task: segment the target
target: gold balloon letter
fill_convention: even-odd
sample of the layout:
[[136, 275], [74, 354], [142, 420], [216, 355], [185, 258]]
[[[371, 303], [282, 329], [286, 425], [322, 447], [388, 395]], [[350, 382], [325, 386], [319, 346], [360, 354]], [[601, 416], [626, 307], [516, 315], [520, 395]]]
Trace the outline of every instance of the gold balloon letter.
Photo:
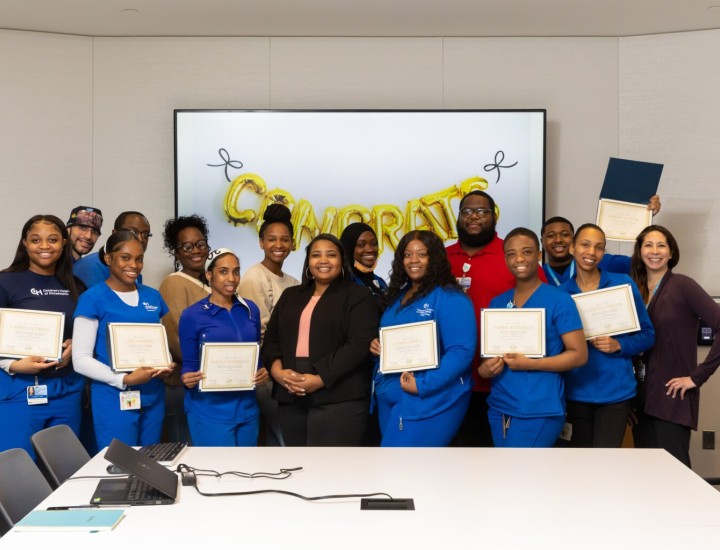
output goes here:
[[261, 195], [265, 193], [266, 189], [266, 184], [262, 177], [255, 174], [242, 174], [234, 179], [231, 183], [226, 194], [224, 202], [224, 210], [229, 222], [233, 223], [234, 225], [250, 223], [256, 219], [256, 213], [252, 210], [239, 210], [239, 204], [240, 196], [243, 190], [247, 187], [251, 188], [256, 194]]
[[381, 255], [384, 249], [384, 242], [386, 238], [390, 244], [393, 253], [396, 249], [400, 239], [397, 234], [403, 227], [403, 216], [401, 210], [396, 205], [389, 204], [373, 206], [372, 213], [372, 226], [378, 238], [378, 243], [379, 247], [378, 254]]

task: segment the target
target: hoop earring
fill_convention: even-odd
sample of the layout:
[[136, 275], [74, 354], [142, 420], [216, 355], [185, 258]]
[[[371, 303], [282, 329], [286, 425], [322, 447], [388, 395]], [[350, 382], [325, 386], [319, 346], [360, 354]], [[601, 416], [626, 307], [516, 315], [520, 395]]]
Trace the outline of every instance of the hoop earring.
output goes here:
[[341, 277], [344, 278], [345, 278], [345, 276], [344, 267], [341, 267]]
[[181, 264], [180, 263], [178, 260], [175, 260], [174, 265], [175, 263], [175, 272], [180, 271]]
[[307, 267], [305, 271], [305, 274], [308, 280], [309, 278], [310, 280], [314, 279], [314, 278], [309, 271], [309, 267]]

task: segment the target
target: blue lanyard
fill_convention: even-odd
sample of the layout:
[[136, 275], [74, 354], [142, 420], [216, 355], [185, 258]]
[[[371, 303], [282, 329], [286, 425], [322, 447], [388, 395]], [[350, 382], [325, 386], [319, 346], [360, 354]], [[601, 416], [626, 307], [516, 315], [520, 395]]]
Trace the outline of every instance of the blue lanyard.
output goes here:
[[[556, 286], [560, 286], [562, 283], [560, 282], [558, 274], [555, 271], [547, 262], [544, 269], [548, 273], [549, 273]], [[568, 280], [573, 278], [575, 273], [575, 263], [574, 258], [570, 264], [569, 269], [569, 273]]]

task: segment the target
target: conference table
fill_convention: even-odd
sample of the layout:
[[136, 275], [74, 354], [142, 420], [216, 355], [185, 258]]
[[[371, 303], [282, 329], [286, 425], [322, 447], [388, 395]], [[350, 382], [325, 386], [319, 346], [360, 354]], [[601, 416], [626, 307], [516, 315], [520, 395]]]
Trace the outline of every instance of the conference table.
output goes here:
[[[0, 548], [49, 548], [144, 549], [153, 545], [204, 550], [218, 545], [249, 548], [385, 549], [389, 548], [592, 549], [624, 548], [639, 549], [711, 548], [720, 546], [720, 493], [664, 451], [629, 449], [294, 448], [261, 447], [255, 448], [189, 448], [177, 461], [195, 468], [220, 471], [267, 472], [303, 467], [286, 480], [198, 477], [198, 486], [206, 493], [237, 492], [277, 489], [310, 496], [384, 492], [395, 498], [413, 498], [415, 510], [361, 510], [359, 497], [310, 502], [282, 494], [207, 497], [199, 494], [193, 486], [180, 486], [176, 504], [128, 507], [123, 521], [111, 532], [10, 532], [0, 539]], [[69, 479], [37, 508], [88, 504], [98, 479]], [[108, 463], [100, 452], [74, 476], [105, 476]]]

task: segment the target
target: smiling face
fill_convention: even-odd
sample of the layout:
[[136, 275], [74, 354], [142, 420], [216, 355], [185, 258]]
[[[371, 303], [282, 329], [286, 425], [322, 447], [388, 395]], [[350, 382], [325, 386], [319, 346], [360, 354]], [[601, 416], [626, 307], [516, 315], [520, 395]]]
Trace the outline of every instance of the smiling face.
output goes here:
[[92, 250], [100, 235], [99, 231], [96, 229], [87, 225], [72, 225], [68, 230], [70, 242], [73, 250], [73, 254], [78, 258], [83, 255], [87, 254]]
[[209, 282], [213, 296], [219, 297], [224, 301], [231, 301], [236, 291], [240, 281], [240, 266], [238, 258], [230, 253], [228, 253], [218, 258], [212, 265], [212, 269], [206, 272], [206, 277]]
[[[184, 272], [193, 277], [198, 278], [204, 270], [204, 265], [209, 253], [209, 248], [206, 240], [201, 231], [194, 227], [187, 227], [179, 232], [176, 245], [175, 256], [181, 265]], [[192, 249], [188, 252], [184, 248]]]
[[577, 269], [588, 273], [596, 271], [598, 266], [604, 255], [606, 243], [604, 234], [596, 229], [589, 227], [583, 229], [579, 232], [571, 249], [572, 254], [575, 260]]
[[551, 266], [556, 265], [563, 265], [570, 262], [572, 258], [570, 250], [573, 238], [573, 232], [571, 226], [564, 222], [556, 222], [547, 225], [542, 234], [542, 244], [548, 262]]
[[144, 250], [140, 241], [136, 240], [132, 240], [124, 242], [112, 252], [105, 255], [106, 262], [109, 266], [110, 270], [110, 277], [107, 282], [112, 289], [123, 291], [129, 291], [135, 289], [136, 280], [143, 268], [144, 258]]
[[668, 263], [671, 259], [673, 255], [670, 247], [665, 236], [660, 231], [651, 231], [643, 239], [640, 251], [641, 258], [647, 269], [648, 273], [652, 273], [656, 275], [661, 275], [668, 271]]
[[378, 240], [374, 233], [370, 231], [365, 231], [359, 236], [354, 249], [354, 261], [370, 269], [374, 269], [378, 256]]
[[458, 235], [460, 243], [471, 247], [480, 247], [485, 245], [493, 239], [496, 226], [495, 212], [492, 210], [490, 202], [486, 197], [479, 195], [468, 195], [462, 202], [462, 207], [459, 213], [456, 226], [458, 231]]
[[48, 275], [52, 275], [55, 273], [56, 265], [62, 254], [66, 241], [62, 237], [61, 231], [54, 224], [44, 221], [33, 224], [27, 232], [23, 244], [27, 249], [29, 261], [29, 270], [36, 273]]
[[407, 245], [403, 254], [403, 267], [413, 286], [416, 287], [420, 285], [427, 272], [430, 260], [427, 246], [421, 240], [412, 240]]
[[342, 258], [341, 253], [337, 246], [331, 241], [323, 239], [319, 239], [312, 244], [309, 252], [308, 267], [311, 275], [315, 280], [316, 284], [326, 285], [329, 284], [341, 275], [342, 265]]
[[264, 257], [263, 264], [270, 268], [275, 267], [280, 271], [285, 260], [293, 248], [292, 238], [289, 229], [285, 223], [272, 223], [266, 227], [262, 237], [259, 240], [260, 247], [264, 253]]
[[540, 252], [534, 240], [527, 236], [523, 235], [517, 235], [509, 239], [504, 242], [504, 251], [506, 263], [510, 271], [517, 281], [527, 281], [537, 277], [537, 273], [540, 259]]

